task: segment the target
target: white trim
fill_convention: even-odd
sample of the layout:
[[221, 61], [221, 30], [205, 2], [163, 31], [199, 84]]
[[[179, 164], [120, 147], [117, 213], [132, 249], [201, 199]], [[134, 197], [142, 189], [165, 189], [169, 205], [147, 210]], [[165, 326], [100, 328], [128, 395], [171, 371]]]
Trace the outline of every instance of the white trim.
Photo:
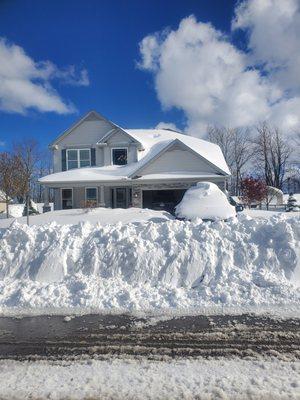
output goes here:
[[98, 205], [98, 187], [94, 186], [88, 186], [90, 187], [85, 187], [85, 201], [89, 200], [87, 198], [87, 189], [95, 189], [96, 191], [96, 202]]
[[111, 165], [121, 165], [119, 164], [114, 164], [113, 161], [113, 150], [120, 149], [125, 149], [127, 152], [127, 163], [125, 164], [121, 164], [123, 165], [127, 165], [128, 163], [129, 147], [123, 146], [114, 146], [116, 147], [112, 147], [111, 150], [110, 154], [111, 156]]
[[74, 196], [73, 187], [69, 188], [71, 187], [64, 187], [60, 189], [60, 195], [61, 205], [61, 209], [63, 209], [63, 204], [62, 191], [65, 190], [71, 190], [72, 194], [72, 207], [71, 207], [73, 210], [74, 206]]
[[[77, 168], [82, 168], [91, 167], [91, 148], [67, 148], [66, 151], [66, 170], [69, 170], [68, 165], [69, 159], [68, 158], [68, 152], [71, 151], [77, 151]], [[89, 165], [85, 167], [80, 167], [80, 151], [83, 150], [88, 150], [89, 152]], [[76, 161], [74, 160], [70, 160], [71, 161]], [[77, 169], [75, 168], [70, 168], [73, 169]]]

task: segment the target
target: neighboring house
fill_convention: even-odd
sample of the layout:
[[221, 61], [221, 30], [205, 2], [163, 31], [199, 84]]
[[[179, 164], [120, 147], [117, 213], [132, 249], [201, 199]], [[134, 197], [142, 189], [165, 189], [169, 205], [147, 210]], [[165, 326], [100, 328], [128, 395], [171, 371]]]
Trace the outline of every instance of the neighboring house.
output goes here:
[[[78, 122], [57, 138], [50, 146], [53, 152], [54, 168], [54, 173], [41, 178], [40, 182], [47, 188], [54, 189], [54, 209], [60, 209], [79, 208], [91, 203], [103, 207], [121, 208], [138, 207], [157, 209], [164, 209], [173, 213], [175, 205], [180, 202], [186, 189], [200, 181], [210, 181], [216, 183], [223, 191], [230, 172], [219, 146], [206, 141], [170, 130], [158, 129], [123, 129], [92, 110]], [[48, 190], [45, 190], [46, 195], [45, 203], [47, 211], [47, 196]]]

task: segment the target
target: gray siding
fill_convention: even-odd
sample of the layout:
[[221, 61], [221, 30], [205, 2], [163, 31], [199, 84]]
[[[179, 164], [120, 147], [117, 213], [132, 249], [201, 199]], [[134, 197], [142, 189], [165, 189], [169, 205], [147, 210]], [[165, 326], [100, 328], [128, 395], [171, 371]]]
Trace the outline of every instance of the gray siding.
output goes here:
[[[172, 172], [180, 172], [180, 171], [203, 174], [208, 173], [216, 173], [216, 170], [208, 163], [204, 160], [189, 151], [177, 148], [166, 151], [160, 156], [143, 169], [139, 174], [143, 175]], [[172, 170], [170, 172], [170, 166], [172, 166]]]
[[116, 147], [128, 147], [128, 163], [135, 162], [137, 161], [137, 149], [135, 144], [130, 137], [120, 131], [116, 131], [109, 139], [107, 142], [107, 146], [101, 147], [96, 146], [96, 143], [109, 132], [114, 128], [109, 122], [96, 120], [98, 121], [85, 121], [82, 123], [69, 134], [58, 142], [57, 149], [53, 150], [53, 160], [54, 172], [59, 172], [62, 170], [61, 159], [61, 153], [62, 149], [81, 148], [96, 148], [96, 166], [112, 165], [111, 154], [111, 148]]
[[76, 187], [78, 188], [73, 188], [73, 208], [83, 208], [85, 204], [85, 188], [83, 187]]
[[92, 146], [108, 132], [114, 128], [109, 122], [102, 120], [96, 120], [94, 121], [85, 121], [82, 123], [69, 134], [59, 142], [59, 146], [69, 147], [79, 146], [88, 144], [88, 145]]
[[111, 188], [109, 187], [104, 187], [104, 191], [105, 205], [106, 207], [110, 207], [111, 209], [112, 205]]

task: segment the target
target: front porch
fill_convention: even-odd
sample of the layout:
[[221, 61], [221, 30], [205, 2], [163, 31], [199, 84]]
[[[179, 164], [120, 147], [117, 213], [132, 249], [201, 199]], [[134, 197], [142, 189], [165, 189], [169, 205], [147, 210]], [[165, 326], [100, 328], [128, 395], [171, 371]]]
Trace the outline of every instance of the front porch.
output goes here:
[[[157, 210], [164, 210], [173, 214], [175, 206], [180, 202], [186, 190], [195, 184], [200, 181], [200, 179], [181, 182], [149, 182], [145, 183], [119, 182], [115, 184], [109, 183], [100, 185], [94, 184], [83, 185], [69, 184], [61, 185], [61, 187], [51, 187], [54, 195], [54, 210], [78, 208], [103, 207], [110, 208], [127, 208], [131, 207], [142, 208], [147, 208]], [[44, 211], [49, 211], [49, 191], [50, 187], [45, 187], [45, 198]], [[222, 190], [224, 190], [225, 179], [220, 179], [219, 182], [215, 181]]]

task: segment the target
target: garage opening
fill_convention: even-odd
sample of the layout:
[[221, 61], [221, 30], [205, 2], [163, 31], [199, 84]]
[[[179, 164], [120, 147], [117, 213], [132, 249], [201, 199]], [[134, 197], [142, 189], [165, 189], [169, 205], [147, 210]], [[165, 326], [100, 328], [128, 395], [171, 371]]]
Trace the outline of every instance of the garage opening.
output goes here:
[[186, 190], [184, 189], [174, 189], [172, 190], [143, 190], [143, 208], [147, 208], [157, 210], [164, 210], [174, 215], [175, 213], [175, 208], [177, 204], [181, 201]]

